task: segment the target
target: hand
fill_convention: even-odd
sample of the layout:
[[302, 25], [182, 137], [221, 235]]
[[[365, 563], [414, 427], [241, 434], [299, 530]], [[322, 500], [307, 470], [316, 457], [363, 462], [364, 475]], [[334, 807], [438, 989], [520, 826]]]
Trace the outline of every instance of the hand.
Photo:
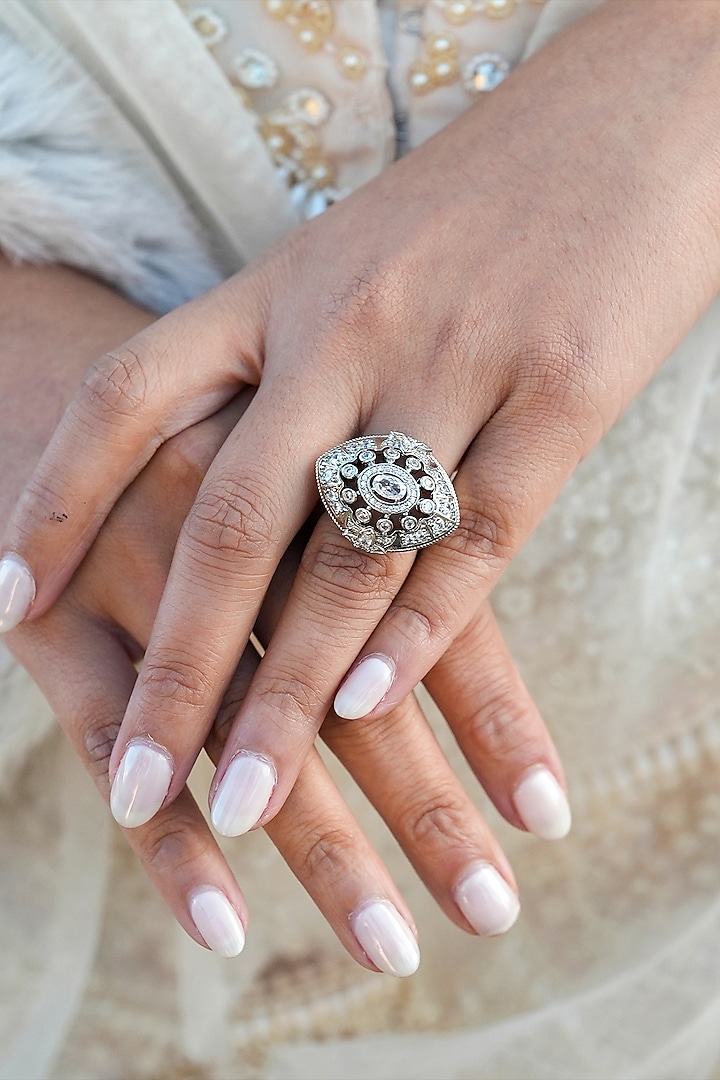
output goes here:
[[[245, 393], [217, 415], [168, 442], [118, 502], [69, 588], [51, 612], [9, 634], [9, 644], [38, 680], [104, 797], [108, 798], [107, 762], [135, 675], [133, 661], [142, 655], [162, 592], [178, 532], [206, 470], [248, 401]], [[513, 923], [519, 909], [512, 874], [491, 834], [452, 773], [411, 698], [375, 729], [362, 725], [328, 724], [325, 737], [379, 809], [445, 911], [462, 929], [499, 934]], [[91, 280], [61, 268], [12, 268], [0, 262], [0, 328], [4, 413], [0, 442], [12, 469], [4, 473], [0, 502], [10, 500], [32, 466], [77, 375], [72, 370], [109, 335], [150, 323], [150, 317]], [[279, 849], [352, 954], [362, 965], [408, 975], [418, 963], [410, 912], [314, 753], [302, 769], [284, 811], [270, 825]], [[186, 790], [147, 825], [126, 832], [148, 873], [189, 935], [227, 955], [241, 948], [247, 916], [244, 900], [196, 805]], [[494, 656], [481, 624], [452, 650], [461, 666], [472, 664], [478, 674], [467, 701], [453, 700], [466, 728], [482, 727], [500, 710], [521, 712], [532, 707], [506, 655]], [[206, 743], [209, 754], [217, 762], [233, 718], [258, 662], [253, 650], [245, 651]], [[268, 641], [298, 564], [291, 552], [277, 571], [255, 627], [262, 640]], [[450, 704], [454, 689], [438, 680], [437, 698]], [[485, 673], [473, 652], [482, 646], [491, 670]]]
[[[276, 632], [242, 706], [220, 762], [213, 798], [213, 819], [220, 830], [232, 835], [273, 817], [287, 796], [343, 677], [359, 653], [361, 661], [335, 700], [345, 714], [380, 718], [393, 709], [470, 625], [493, 586], [577, 465], [637, 393], [714, 296], [720, 275], [717, 96], [720, 86], [718, 3], [688, 6], [670, 0], [661, 4], [607, 3], [515, 72], [480, 108], [472, 109], [437, 137], [216, 291], [159, 322], [92, 368], [8, 530], [5, 546], [25, 560], [37, 580], [36, 616], [53, 602], [113, 503], [165, 439], [216, 410], [245, 383], [260, 384], [256, 398], [210, 468], [182, 531], [146, 658], [111, 760], [120, 818], [125, 812], [126, 749], [152, 736], [169, 768], [145, 796], [148, 810], [176, 797], [212, 722], [280, 556], [313, 507], [312, 464], [321, 451], [358, 433], [402, 429], [430, 444], [448, 470], [456, 468], [462, 522], [459, 531], [418, 557], [371, 557], [353, 550], [323, 518], [313, 533]], [[555, 835], [568, 823], [548, 737], [534, 715], [508, 755], [496, 802], [520, 823], [529, 783], [550, 795]], [[4, 579], [29, 580], [17, 563], [7, 562]], [[57, 529], [50, 518], [68, 516]]]

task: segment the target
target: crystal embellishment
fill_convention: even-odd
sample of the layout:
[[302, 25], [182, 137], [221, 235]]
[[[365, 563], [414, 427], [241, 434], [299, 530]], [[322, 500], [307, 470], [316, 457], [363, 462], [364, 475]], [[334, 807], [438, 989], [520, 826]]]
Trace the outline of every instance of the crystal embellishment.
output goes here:
[[487, 52], [475, 55], [463, 68], [463, 84], [468, 91], [473, 94], [488, 92], [496, 88], [506, 77], [510, 70], [510, 65], [508, 60], [500, 54]]
[[270, 88], [276, 85], [279, 77], [279, 69], [275, 60], [268, 54], [259, 49], [247, 48], [240, 53], [234, 60], [235, 73], [240, 84], [246, 89], [255, 90]]
[[[399, 432], [391, 432], [387, 435], [367, 436], [351, 440], [327, 451], [316, 462], [316, 477], [322, 502], [334, 522], [355, 547], [371, 553], [419, 549], [445, 537], [459, 525], [460, 517], [456, 495], [449, 477], [427, 446]], [[430, 490], [434, 496], [431, 500], [426, 496]]]

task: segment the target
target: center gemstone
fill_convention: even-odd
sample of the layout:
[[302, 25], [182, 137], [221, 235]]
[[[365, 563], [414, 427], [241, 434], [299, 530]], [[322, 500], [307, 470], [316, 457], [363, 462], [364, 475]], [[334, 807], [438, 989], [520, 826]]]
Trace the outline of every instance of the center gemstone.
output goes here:
[[383, 499], [392, 502], [400, 502], [405, 499], [408, 493], [407, 485], [400, 479], [393, 475], [379, 473], [371, 479], [370, 485], [373, 491]]

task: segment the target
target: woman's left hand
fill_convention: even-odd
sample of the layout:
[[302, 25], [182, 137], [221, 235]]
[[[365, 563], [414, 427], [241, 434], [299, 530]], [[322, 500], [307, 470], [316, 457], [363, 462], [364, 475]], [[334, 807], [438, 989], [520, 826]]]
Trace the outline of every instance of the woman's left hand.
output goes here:
[[[3, 549], [22, 556], [38, 584], [32, 617], [46, 612], [80, 560], [114, 502], [165, 439], [221, 407], [245, 383], [259, 384], [257, 396], [210, 468], [182, 531], [140, 679], [132, 697], [112, 758], [116, 814], [124, 817], [128, 743], [151, 737], [172, 762], [172, 779], [144, 793], [148, 807], [165, 805], [177, 795], [205, 738], [279, 559], [316, 502], [312, 466], [321, 452], [358, 434], [402, 430], [430, 445], [449, 472], [456, 468], [462, 522], [455, 533], [418, 555], [371, 556], [353, 548], [325, 516], [312, 535], [276, 632], [241, 707], [218, 768], [212, 805], [215, 827], [231, 836], [271, 819], [286, 799], [331, 703], [345, 717], [384, 717], [471, 626], [492, 588], [580, 461], [622, 412], [715, 295], [720, 279], [720, 3], [689, 5], [677, 0], [607, 2], [515, 71], [492, 95], [436, 137], [221, 287], [165, 318], [92, 367], [10, 524]], [[501, 779], [500, 805], [522, 819], [523, 784], [542, 774], [556, 835], [568, 821], [546, 737], [531, 726]], [[10, 559], [3, 580], [29, 587], [28, 572]]]

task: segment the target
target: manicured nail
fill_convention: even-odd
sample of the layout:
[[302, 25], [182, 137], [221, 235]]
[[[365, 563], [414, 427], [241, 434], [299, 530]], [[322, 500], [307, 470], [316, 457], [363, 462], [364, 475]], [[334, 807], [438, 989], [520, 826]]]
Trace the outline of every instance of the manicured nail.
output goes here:
[[479, 863], [459, 881], [454, 890], [455, 901], [471, 926], [480, 934], [488, 936], [503, 934], [512, 927], [518, 917], [520, 905], [516, 895], [499, 872], [490, 863]]
[[23, 559], [11, 552], [0, 559], [0, 633], [5, 633], [15, 628], [27, 615], [35, 595], [35, 583], [32, 573]]
[[389, 659], [371, 655], [363, 659], [347, 677], [336, 694], [334, 702], [334, 710], [339, 717], [350, 720], [364, 717], [376, 707], [388, 691], [394, 679], [395, 667]]
[[223, 892], [213, 887], [204, 887], [196, 891], [190, 899], [189, 908], [194, 924], [209, 948], [214, 952], [226, 958], [235, 957], [241, 953], [245, 944], [245, 933], [241, 919]]
[[528, 831], [542, 839], [551, 840], [561, 839], [567, 835], [571, 827], [572, 820], [570, 807], [565, 793], [552, 773], [542, 765], [529, 770], [514, 792], [513, 802], [518, 813]]
[[350, 916], [351, 927], [359, 943], [369, 958], [382, 972], [399, 977], [406, 977], [411, 975], [417, 970], [420, 960], [419, 948], [413, 932], [392, 903], [386, 900], [372, 900]]
[[214, 828], [224, 836], [237, 836], [247, 832], [257, 823], [267, 806], [277, 780], [275, 770], [268, 761], [251, 752], [241, 752], [230, 763], [216, 792], [211, 809], [211, 818]]
[[155, 745], [138, 739], [128, 744], [112, 784], [110, 803], [112, 813], [117, 822], [125, 828], [135, 828], [149, 821], [161, 807], [168, 792], [173, 773], [172, 765], [168, 754]]

